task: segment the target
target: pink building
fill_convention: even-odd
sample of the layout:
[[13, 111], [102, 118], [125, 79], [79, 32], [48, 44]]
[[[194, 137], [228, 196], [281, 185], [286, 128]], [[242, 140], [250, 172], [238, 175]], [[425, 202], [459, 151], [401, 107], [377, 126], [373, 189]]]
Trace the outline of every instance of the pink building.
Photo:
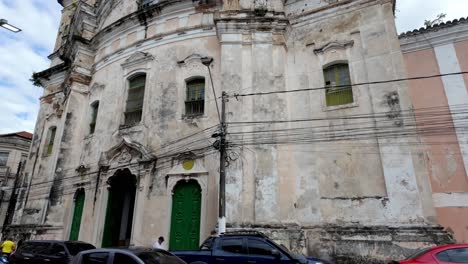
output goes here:
[[[422, 131], [420, 139], [424, 146], [424, 156], [432, 188], [435, 220], [449, 231], [459, 243], [468, 243], [468, 99], [468, 74], [458, 74], [433, 78], [410, 81], [410, 95], [415, 110], [417, 126]], [[457, 20], [410, 32], [400, 35], [400, 42], [408, 74], [408, 77], [426, 76], [462, 72], [468, 72], [468, 19]], [[433, 124], [438, 123], [441, 128], [435, 133], [426, 133], [424, 127], [429, 123]]]

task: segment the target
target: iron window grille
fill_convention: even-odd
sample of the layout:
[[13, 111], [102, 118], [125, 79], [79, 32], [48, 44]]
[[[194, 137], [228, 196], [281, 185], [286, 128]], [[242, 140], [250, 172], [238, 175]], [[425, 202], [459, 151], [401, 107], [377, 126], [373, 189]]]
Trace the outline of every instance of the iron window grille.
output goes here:
[[146, 75], [140, 75], [130, 80], [127, 99], [125, 115], [125, 122], [124, 122], [126, 126], [132, 126], [140, 122], [142, 117], [142, 112], [144, 96], [145, 87]]
[[348, 64], [336, 64], [328, 67], [324, 69], [324, 73], [325, 85], [327, 87], [325, 91], [326, 95], [326, 106], [336, 106], [348, 104], [353, 103], [353, 95], [350, 77]]
[[187, 91], [185, 105], [185, 115], [188, 117], [199, 116], [204, 114], [204, 107], [205, 99], [204, 101], [205, 91], [205, 79], [197, 79], [187, 83]]

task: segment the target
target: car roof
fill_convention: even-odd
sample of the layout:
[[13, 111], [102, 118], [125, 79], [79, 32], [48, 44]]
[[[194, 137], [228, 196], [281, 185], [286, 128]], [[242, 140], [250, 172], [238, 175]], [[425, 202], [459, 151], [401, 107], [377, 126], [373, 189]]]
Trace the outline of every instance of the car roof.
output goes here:
[[83, 254], [95, 252], [128, 252], [136, 254], [144, 252], [162, 252], [167, 254], [168, 252], [164, 250], [159, 249], [155, 249], [143, 247], [132, 247], [130, 248], [102, 248], [92, 249], [80, 252], [80, 254]]
[[256, 237], [269, 238], [263, 233], [258, 231], [248, 230], [236, 230], [238, 231], [233, 231], [222, 233], [218, 236], [221, 237], [240, 236], [251, 236]]
[[80, 241], [76, 241], [58, 240], [28, 240], [23, 242], [24, 243], [69, 243], [86, 244], [91, 244], [89, 243]]
[[444, 245], [436, 246], [432, 248], [431, 247], [431, 251], [440, 250], [450, 249], [453, 248], [468, 247], [468, 244], [448, 244]]

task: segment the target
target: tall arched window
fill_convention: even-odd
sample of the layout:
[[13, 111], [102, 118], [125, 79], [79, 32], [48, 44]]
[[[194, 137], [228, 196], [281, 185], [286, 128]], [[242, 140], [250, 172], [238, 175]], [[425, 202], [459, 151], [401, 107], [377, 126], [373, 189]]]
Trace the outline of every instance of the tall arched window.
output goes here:
[[329, 66], [324, 69], [324, 75], [326, 90], [326, 106], [336, 106], [340, 105], [349, 104], [353, 102], [353, 96], [350, 77], [348, 64], [344, 63], [340, 63]]
[[96, 124], [98, 111], [99, 107], [99, 101], [96, 101], [91, 104], [91, 118], [89, 126], [90, 128], [90, 134], [93, 134], [95, 131]]
[[197, 78], [186, 82], [186, 92], [185, 111], [185, 115], [190, 117], [191, 116], [196, 116], [204, 114], [204, 108], [205, 86], [205, 78]]
[[125, 125], [131, 126], [136, 124], [140, 122], [142, 117], [142, 112], [144, 96], [145, 89], [146, 75], [144, 74], [140, 74], [129, 79], [128, 97], [127, 98], [125, 114]]
[[51, 126], [48, 130], [46, 141], [45, 150], [45, 155], [49, 155], [52, 154], [53, 150], [53, 147], [55, 139], [56, 132], [56, 128], [54, 125], [52, 128]]

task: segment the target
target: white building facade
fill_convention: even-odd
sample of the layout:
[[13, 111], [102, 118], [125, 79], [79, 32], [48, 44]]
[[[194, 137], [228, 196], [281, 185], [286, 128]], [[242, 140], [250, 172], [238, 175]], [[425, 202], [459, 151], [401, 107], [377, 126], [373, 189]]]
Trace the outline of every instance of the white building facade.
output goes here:
[[[31, 154], [27, 170], [29, 177], [28, 196], [19, 203], [11, 232], [28, 233], [37, 238], [79, 239], [100, 246], [138, 245], [149, 246], [162, 234], [171, 249], [190, 249], [198, 246], [216, 227], [218, 206], [219, 158], [215, 140], [219, 122], [216, 104], [223, 90], [227, 93], [228, 148], [226, 194], [228, 228], [254, 228], [263, 231], [292, 250], [344, 262], [360, 260], [364, 263], [378, 263], [390, 257], [402, 256], [422, 246], [451, 240], [435, 223], [431, 192], [416, 136], [407, 132], [412, 121], [406, 82], [394, 82], [372, 85], [368, 82], [404, 78], [406, 74], [394, 22], [394, 2], [389, 0], [317, 1], [313, 0], [151, 1], [84, 1], [62, 0], [63, 14], [54, 54], [49, 55], [52, 67], [33, 76], [44, 88]], [[214, 59], [208, 70], [200, 61], [207, 57]]]

